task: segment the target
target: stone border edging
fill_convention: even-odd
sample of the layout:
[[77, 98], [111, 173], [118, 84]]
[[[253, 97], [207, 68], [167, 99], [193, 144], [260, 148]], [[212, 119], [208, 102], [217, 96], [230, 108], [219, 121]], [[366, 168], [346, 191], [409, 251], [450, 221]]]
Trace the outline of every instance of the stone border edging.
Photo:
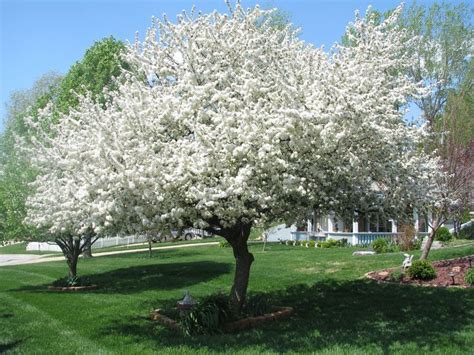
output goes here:
[[[229, 333], [239, 331], [258, 326], [268, 322], [273, 321], [284, 319], [290, 317], [294, 313], [294, 309], [291, 307], [274, 307], [274, 312], [262, 315], [263, 316], [249, 317], [245, 318], [223, 325], [223, 331]], [[161, 309], [156, 309], [151, 312], [150, 316], [151, 320], [156, 321], [165, 326], [176, 331], [182, 332], [181, 325], [177, 321], [166, 316], [160, 313]]]
[[291, 307], [274, 307], [274, 312], [262, 315], [263, 316], [250, 317], [238, 320], [224, 325], [224, 331], [229, 332], [241, 331], [250, 328], [262, 325], [262, 324], [290, 317], [294, 313], [294, 309]]
[[80, 286], [62, 287], [52, 286], [48, 286], [48, 290], [54, 291], [65, 292], [74, 292], [90, 290], [94, 290], [98, 288], [98, 286], [96, 285], [90, 285], [86, 286]]

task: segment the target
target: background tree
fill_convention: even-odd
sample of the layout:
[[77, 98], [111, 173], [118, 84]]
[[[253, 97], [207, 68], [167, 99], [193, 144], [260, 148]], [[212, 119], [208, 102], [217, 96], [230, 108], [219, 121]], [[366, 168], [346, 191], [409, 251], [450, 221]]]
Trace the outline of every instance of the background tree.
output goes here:
[[437, 120], [434, 131], [439, 132], [440, 141], [437, 149], [441, 157], [448, 176], [451, 189], [459, 192], [459, 198], [456, 209], [452, 211], [452, 216], [455, 236], [459, 233], [460, 224], [464, 221], [469, 220], [469, 211], [474, 209], [472, 198], [472, 192], [474, 188], [474, 100], [473, 92], [474, 78], [474, 60], [471, 59], [468, 71], [457, 89], [450, 92], [447, 102], [444, 114]]
[[446, 173], [447, 177], [438, 182], [445, 185], [443, 193], [433, 194], [441, 200], [431, 203], [433, 216], [432, 232], [429, 237], [422, 254], [422, 258], [427, 258], [437, 229], [444, 223], [453, 218], [456, 232], [459, 227], [461, 217], [469, 207], [474, 176], [472, 144], [474, 138], [472, 89], [473, 71], [472, 51], [473, 35], [472, 20], [473, 8], [465, 3], [456, 4], [444, 3], [435, 3], [429, 7], [414, 4], [405, 11], [401, 19], [402, 26], [413, 36], [417, 36], [421, 39], [416, 47], [407, 47], [409, 51], [414, 53], [418, 59], [416, 65], [409, 69], [410, 75], [416, 80], [431, 86], [430, 93], [414, 101], [421, 110], [431, 130], [433, 138], [429, 148], [435, 151], [440, 158], [440, 168]]
[[[438, 192], [443, 189], [444, 193], [434, 193], [433, 197], [438, 196], [441, 201], [432, 201], [434, 220], [431, 226], [435, 231], [444, 223], [453, 218], [456, 232], [459, 227], [460, 222], [471, 204], [471, 195], [473, 176], [473, 163], [472, 142], [474, 138], [472, 90], [473, 70], [472, 50], [473, 36], [472, 19], [473, 9], [468, 3], [452, 4], [444, 2], [435, 3], [429, 7], [414, 3], [405, 10], [400, 18], [400, 29], [407, 32], [412, 37], [418, 36], [420, 40], [412, 43], [416, 45], [406, 47], [406, 53], [417, 58], [416, 63], [408, 69], [408, 74], [416, 81], [422, 83], [431, 89], [427, 93], [413, 100], [421, 110], [433, 137], [425, 147], [428, 151], [434, 151], [440, 158], [440, 168], [449, 178], [438, 178]], [[427, 258], [435, 233], [429, 236], [422, 258]], [[382, 14], [374, 10], [374, 16], [380, 21], [392, 12]], [[346, 45], [351, 44], [344, 38]], [[448, 201], [455, 204], [450, 205]]]
[[473, 8], [466, 3], [452, 4], [447, 2], [435, 3], [428, 8], [415, 2], [406, 10], [400, 19], [402, 27], [406, 29], [411, 36], [419, 36], [420, 40], [415, 47], [407, 47], [407, 50], [412, 51], [418, 59], [414, 66], [408, 69], [410, 74], [416, 81], [432, 86], [431, 93], [414, 101], [422, 111], [425, 118], [431, 127], [435, 125], [436, 121], [443, 113], [450, 91], [456, 88], [464, 79], [468, 71], [468, 66], [472, 51], [473, 32], [472, 23]]
[[[105, 102], [103, 91], [106, 86], [110, 91], [115, 89], [114, 79], [121, 74], [122, 69], [129, 69], [128, 64], [123, 60], [121, 55], [125, 49], [124, 43], [111, 37], [109, 37], [97, 42], [90, 48], [86, 52], [83, 59], [73, 65], [64, 79], [61, 85], [55, 107], [56, 112], [53, 111], [52, 117], [58, 117], [58, 112], [67, 113], [78, 105], [78, 96], [88, 93], [96, 101], [103, 105]], [[92, 257], [92, 234], [84, 242], [83, 253], [84, 257]]]
[[[37, 117], [38, 110], [43, 109], [49, 102], [51, 106], [48, 115], [42, 115], [40, 129], [46, 132], [50, 130], [50, 126], [57, 123], [60, 115], [76, 107], [78, 102], [78, 96], [88, 92], [94, 101], [105, 104], [102, 92], [105, 86], [110, 90], [114, 90], [114, 78], [120, 75], [121, 71], [130, 68], [120, 55], [125, 49], [123, 42], [110, 37], [97, 42], [87, 50], [82, 60], [75, 63], [64, 77], [54, 73], [45, 75], [37, 81], [31, 90], [19, 92], [13, 94], [7, 107], [6, 129], [0, 140], [0, 144], [2, 164], [2, 175], [0, 179], [0, 214], [2, 218], [0, 229], [3, 239], [15, 239], [28, 240], [34, 238], [44, 238], [37, 233], [33, 235], [33, 229], [24, 225], [23, 221], [26, 215], [24, 204], [27, 197], [32, 191], [28, 184], [34, 180], [36, 173], [29, 165], [22, 152], [15, 151], [14, 144], [16, 134], [27, 139], [35, 133], [26, 129], [24, 120], [26, 116]], [[86, 241], [84, 256], [91, 256], [91, 239]]]
[[27, 239], [31, 238], [37, 234], [35, 229], [22, 223], [26, 215], [25, 201], [31, 190], [28, 184], [34, 180], [36, 173], [25, 158], [15, 147], [16, 136], [27, 137], [28, 128], [25, 124], [25, 117], [31, 115], [35, 116], [40, 109], [44, 108], [47, 102], [55, 99], [62, 77], [55, 73], [48, 73], [37, 80], [31, 89], [13, 92], [7, 105], [7, 110], [5, 122], [5, 130], [0, 136], [0, 241]]
[[[268, 22], [259, 20], [266, 16], [258, 7], [245, 11], [238, 3], [229, 16], [217, 13], [196, 16], [179, 15], [177, 23], [155, 21], [143, 43], [137, 42], [126, 52], [126, 60], [140, 75], [125, 72], [115, 91], [105, 97], [105, 106], [94, 102], [90, 94], [81, 98], [77, 109], [61, 117], [55, 128], [54, 140], [38, 139], [33, 162], [41, 173], [35, 182], [36, 193], [28, 202], [30, 223], [48, 230], [51, 235], [67, 234], [78, 237], [90, 230], [99, 235], [111, 233], [141, 233], [194, 226], [224, 237], [231, 245], [237, 263], [230, 298], [239, 310], [245, 301], [253, 255], [248, 251], [247, 242], [253, 223], [277, 220], [294, 221], [316, 206], [338, 211], [348, 202], [347, 195], [358, 201], [363, 197], [376, 201], [380, 193], [372, 187], [377, 184], [392, 192], [389, 198], [379, 199], [381, 209], [387, 205], [402, 207], [424, 188], [423, 182], [431, 175], [434, 162], [416, 149], [422, 138], [422, 129], [407, 126], [399, 109], [409, 95], [419, 95], [421, 88], [400, 73], [412, 64], [412, 58], [401, 54], [409, 40], [393, 29], [400, 9], [380, 25], [370, 18], [356, 20], [352, 26], [353, 47], [336, 47], [329, 55], [300, 41], [291, 28], [277, 29]], [[152, 84], [139, 79], [152, 76]]]
[[115, 90], [116, 86], [114, 79], [120, 75], [123, 69], [128, 70], [130, 69], [129, 65], [123, 59], [121, 54], [125, 51], [125, 45], [122, 41], [114, 39], [113, 37], [108, 37], [94, 43], [86, 52], [82, 60], [74, 64], [70, 69], [61, 84], [55, 105], [55, 109], [63, 113], [68, 113], [71, 108], [77, 107], [78, 101], [78, 95], [91, 94], [94, 101], [104, 104], [105, 102], [103, 90], [106, 86], [110, 90]]

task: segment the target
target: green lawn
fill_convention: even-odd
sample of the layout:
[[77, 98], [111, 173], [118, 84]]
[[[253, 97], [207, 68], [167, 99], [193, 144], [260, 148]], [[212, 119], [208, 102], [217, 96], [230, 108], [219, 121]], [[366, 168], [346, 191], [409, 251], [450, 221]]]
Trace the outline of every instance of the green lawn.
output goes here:
[[[223, 237], [219, 237], [215, 237], [202, 239], [184, 240], [169, 241], [165, 242], [160, 242], [152, 243], [152, 248], [167, 246], [174, 246], [184, 244], [195, 244], [208, 243], [219, 242], [225, 239], [221, 238]], [[128, 250], [141, 249], [148, 249], [148, 243], [138, 243], [135, 244], [115, 246], [97, 249], [93, 249], [93, 254], [98, 253], [112, 251]]]
[[[26, 251], [26, 247], [27, 243], [21, 243], [2, 247], [0, 247], [0, 254], [36, 254], [38, 255], [55, 254], [61, 255], [61, 252], [49, 251]], [[152, 247], [170, 246], [174, 245], [187, 244], [201, 243], [218, 242], [225, 239], [219, 237], [215, 237], [211, 238], [188, 240], [182, 240], [163, 242], [152, 243]], [[125, 250], [142, 249], [148, 248], [148, 243], [136, 243], [138, 244], [122, 245], [101, 248], [97, 249], [93, 249], [93, 254], [96, 253]]]
[[474, 245], [474, 240], [464, 239], [453, 239], [447, 243], [445, 244], [450, 247], [450, 246], [454, 246], [469, 245], [469, 244]]
[[[209, 336], [183, 337], [149, 321], [147, 317], [151, 308], [166, 307], [182, 297], [185, 290], [198, 297], [219, 291], [228, 291], [232, 282], [234, 263], [231, 248], [206, 247], [156, 251], [153, 258], [148, 258], [146, 253], [129, 254], [80, 260], [79, 273], [87, 276], [101, 287], [97, 290], [85, 293], [55, 293], [46, 291], [46, 286], [54, 280], [67, 274], [65, 262], [57, 262], [22, 266], [0, 267], [0, 350], [21, 353], [132, 353], [139, 354], [197, 352], [257, 353], [304, 352], [358, 354], [404, 353], [468, 354], [474, 347], [474, 289], [442, 289], [407, 286], [381, 285], [362, 279], [364, 273], [376, 269], [400, 265], [403, 259], [401, 254], [352, 257], [353, 248], [329, 249], [310, 249], [271, 244], [264, 253], [260, 244], [255, 244], [250, 247], [256, 258], [252, 268], [249, 292], [268, 292], [275, 304], [295, 307], [297, 314], [290, 319], [238, 334]], [[433, 251], [431, 255], [432, 259], [449, 258], [474, 253], [474, 245]]]

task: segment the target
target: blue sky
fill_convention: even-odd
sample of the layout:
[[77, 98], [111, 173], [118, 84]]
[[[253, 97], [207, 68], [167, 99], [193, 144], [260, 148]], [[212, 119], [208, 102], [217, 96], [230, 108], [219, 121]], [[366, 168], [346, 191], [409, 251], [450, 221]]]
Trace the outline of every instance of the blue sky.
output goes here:
[[[133, 40], [135, 31], [143, 34], [150, 23], [151, 16], [160, 17], [165, 12], [171, 20], [184, 9], [190, 9], [194, 3], [199, 11], [208, 12], [216, 9], [224, 12], [226, 8], [224, 0], [210, 0], [206, 1], [190, 0], [61, 0], [0, 0], [0, 131], [3, 130], [3, 123], [5, 115], [5, 104], [13, 91], [30, 88], [42, 74], [53, 71], [65, 74], [72, 64], [81, 59], [87, 49], [96, 41], [111, 35], [122, 40]], [[263, 1], [241, 0], [246, 8], [257, 3], [267, 7], [278, 7], [290, 13], [292, 22], [302, 29], [301, 38], [319, 47], [323, 45], [327, 48], [340, 39], [348, 22], [354, 18], [354, 12], [357, 8], [363, 13], [369, 5], [383, 11], [396, 7], [400, 1], [384, 0], [362, 1], [336, 0], [285, 0]], [[418, 3], [430, 3], [433, 1], [418, 1]]]

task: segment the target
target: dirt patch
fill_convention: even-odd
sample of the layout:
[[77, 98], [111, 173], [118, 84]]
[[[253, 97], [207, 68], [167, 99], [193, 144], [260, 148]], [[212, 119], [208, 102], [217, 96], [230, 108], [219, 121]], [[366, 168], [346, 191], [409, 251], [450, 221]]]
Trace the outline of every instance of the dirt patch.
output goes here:
[[409, 284], [434, 287], [449, 287], [453, 286], [458, 287], [473, 287], [466, 284], [464, 278], [465, 274], [474, 264], [474, 255], [455, 259], [443, 260], [430, 263], [435, 268], [437, 275], [436, 279], [423, 281], [424, 280], [416, 280], [410, 279], [408, 275], [405, 274], [403, 278], [399, 281], [390, 281], [390, 273], [397, 270], [402, 270], [399, 268], [391, 268], [367, 273], [366, 276], [369, 278], [379, 282], [395, 283], [400, 284]]

